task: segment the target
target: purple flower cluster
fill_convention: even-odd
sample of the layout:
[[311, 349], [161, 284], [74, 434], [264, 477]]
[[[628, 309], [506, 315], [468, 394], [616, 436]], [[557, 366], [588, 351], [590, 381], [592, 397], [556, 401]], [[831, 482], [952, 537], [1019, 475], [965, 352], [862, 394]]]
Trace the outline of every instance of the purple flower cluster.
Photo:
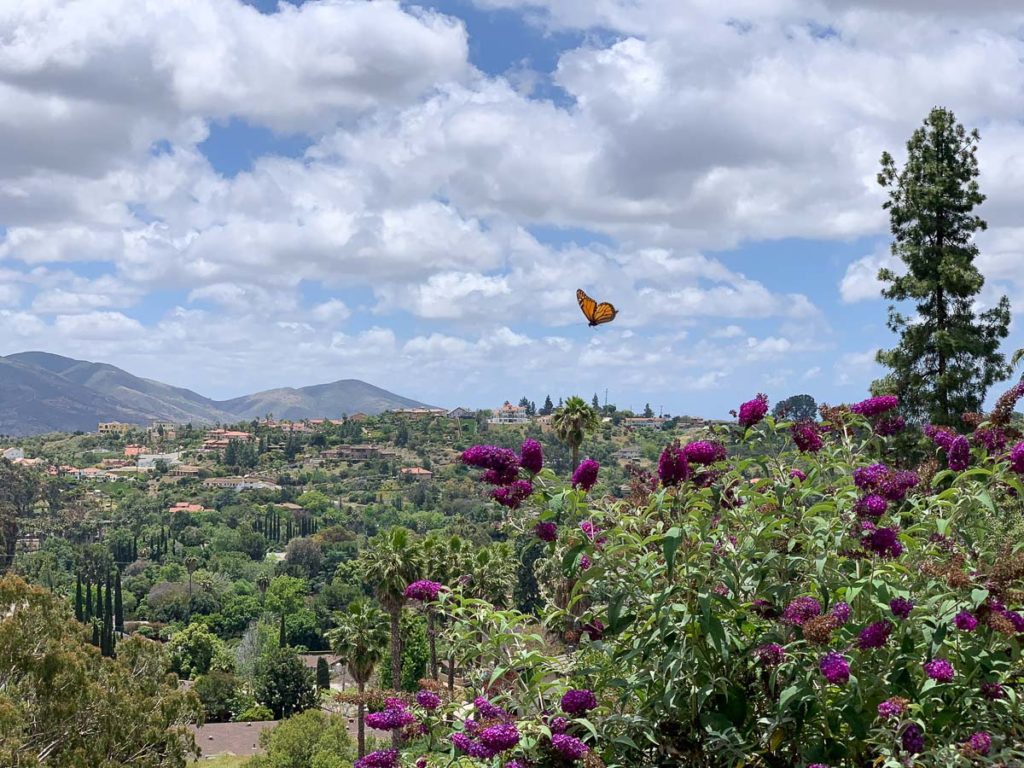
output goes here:
[[743, 403], [740, 407], [738, 417], [739, 424], [745, 428], [751, 427], [762, 421], [768, 411], [769, 402], [766, 395], [759, 393], [754, 399]]
[[807, 476], [803, 471], [797, 468], [795, 468], [790, 470], [789, 474], [789, 478], [797, 480], [801, 482], [805, 481]]
[[818, 425], [815, 422], [805, 421], [794, 424], [791, 429], [791, 434], [794, 441], [800, 451], [807, 453], [817, 453], [823, 446], [823, 442]]
[[902, 620], [906, 620], [910, 615], [913, 609], [914, 605], [913, 601], [902, 597], [898, 597], [890, 600], [890, 609], [895, 617]]
[[839, 601], [830, 609], [830, 614], [840, 625], [844, 625], [849, 621], [851, 614], [851, 607], [846, 601]]
[[923, 664], [923, 669], [928, 677], [939, 682], [952, 682], [955, 675], [955, 670], [952, 664], [946, 659], [937, 658], [928, 661]]
[[415, 722], [415, 716], [406, 710], [404, 702], [396, 698], [390, 698], [386, 700], [386, 708], [380, 712], [366, 714], [364, 720], [368, 727], [379, 730], [390, 730], [402, 728]]
[[821, 660], [819, 666], [821, 674], [827, 679], [829, 683], [837, 685], [843, 685], [848, 682], [850, 674], [849, 663], [844, 656], [834, 651], [829, 651]]
[[550, 720], [549, 727], [552, 733], [564, 733], [568, 730], [569, 723], [567, 719], [560, 716], [556, 716]]
[[857, 487], [866, 491], [873, 491], [879, 488], [880, 486], [892, 473], [891, 469], [883, 463], [877, 463], [864, 467], [859, 467], [854, 470], [853, 475], [854, 482]]
[[962, 631], [971, 632], [975, 630], [978, 624], [978, 619], [970, 612], [966, 610], [962, 610], [954, 617], [954, 625], [957, 629]]
[[520, 452], [520, 465], [533, 474], [539, 473], [543, 467], [543, 452], [541, 444], [537, 441], [533, 439], [527, 439], [522, 444]]
[[859, 516], [875, 518], [881, 517], [886, 511], [888, 507], [888, 503], [885, 498], [877, 494], [872, 493], [861, 498], [857, 503], [855, 507], [855, 511]]
[[911, 471], [901, 471], [895, 472], [884, 464], [877, 463], [872, 465], [855, 469], [853, 475], [854, 482], [857, 487], [870, 494], [874, 493], [891, 502], [901, 501], [909, 490], [920, 482], [917, 474]]
[[986, 682], [981, 684], [980, 689], [982, 696], [992, 701], [1000, 700], [1006, 695], [1002, 685], [996, 682]]
[[821, 606], [818, 600], [812, 597], [805, 596], [799, 597], [790, 602], [783, 611], [782, 622], [788, 624], [796, 626], [801, 626], [809, 620], [821, 614]]
[[685, 453], [677, 441], [666, 446], [659, 457], [658, 474], [663, 485], [667, 487], [676, 486], [688, 479], [690, 472], [688, 460]]
[[906, 426], [906, 421], [901, 415], [883, 417], [877, 420], [874, 425], [874, 431], [876, 435], [883, 437], [893, 436], [903, 431]]
[[862, 650], [874, 649], [883, 647], [887, 641], [892, 631], [893, 627], [892, 623], [886, 620], [873, 623], [864, 628], [859, 634], [857, 642], [857, 647]]
[[504, 723], [490, 726], [481, 730], [478, 735], [480, 743], [496, 754], [512, 748], [518, 744], [520, 739], [519, 731], [514, 723]]
[[869, 417], [877, 416], [898, 407], [899, 403], [898, 397], [890, 395], [883, 395], [870, 398], [854, 404], [849, 407], [853, 413]]
[[901, 743], [905, 751], [911, 754], [917, 754], [925, 751], [925, 742], [923, 733], [918, 725], [911, 723], [904, 731], [901, 738]]
[[1006, 433], [1001, 429], [996, 426], [991, 428], [981, 428], [976, 430], [971, 437], [972, 442], [977, 446], [982, 446], [986, 448], [987, 452], [991, 455], [1001, 454], [1005, 449], [1008, 439]]
[[773, 668], [781, 664], [785, 656], [785, 652], [782, 646], [776, 643], [769, 643], [757, 648], [754, 653], [759, 663], [766, 668]]
[[428, 580], [420, 580], [408, 585], [405, 591], [405, 597], [408, 598], [428, 602], [436, 600], [438, 595], [444, 588], [440, 583]]
[[580, 464], [573, 473], [572, 480], [572, 484], [573, 488], [579, 488], [587, 492], [596, 484], [600, 467], [597, 461], [590, 458], [585, 458]]
[[1024, 441], [1016, 444], [1010, 452], [1009, 456], [1010, 468], [1015, 472], [1019, 474], [1024, 474]]
[[354, 764], [354, 768], [398, 768], [399, 764], [399, 755], [398, 750], [391, 749], [372, 752], [357, 760]]
[[441, 705], [441, 698], [436, 694], [427, 690], [420, 690], [416, 696], [416, 700], [419, 705], [425, 709], [431, 711], [435, 710]]
[[517, 509], [533, 492], [533, 486], [528, 480], [516, 480], [510, 484], [497, 487], [491, 492], [492, 497], [500, 504], [511, 509]]
[[896, 718], [902, 716], [906, 708], [906, 700], [899, 697], [893, 697], [880, 703], [877, 709], [879, 717], [886, 719], [891, 718]]
[[535, 527], [534, 532], [540, 540], [547, 542], [554, 542], [557, 538], [557, 525], [552, 522], [538, 522]]
[[597, 700], [593, 691], [586, 689], [571, 689], [563, 695], [561, 702], [561, 707], [564, 712], [571, 715], [581, 715], [597, 707]]
[[508, 720], [510, 717], [508, 712], [504, 709], [492, 703], [487, 699], [481, 696], [474, 699], [474, 705], [477, 713], [481, 719], [488, 720]]
[[595, 525], [591, 520], [584, 520], [579, 525], [580, 529], [592, 543], [599, 532], [600, 534], [600, 528]]
[[955, 471], [962, 471], [966, 469], [970, 462], [970, 445], [966, 437], [962, 436], [957, 436], [953, 441], [947, 453], [947, 461], [949, 469]]
[[454, 746], [460, 751], [471, 757], [481, 759], [489, 759], [494, 757], [496, 752], [489, 747], [481, 743], [466, 733], [462, 732], [457, 732], [452, 734], [451, 739]]
[[977, 755], [983, 756], [988, 755], [991, 748], [991, 737], [989, 733], [982, 731], [973, 733], [964, 745], [967, 751]]
[[899, 539], [899, 529], [894, 527], [877, 527], [870, 530], [862, 542], [865, 549], [881, 557], [896, 558], [903, 552], [903, 547]]
[[551, 738], [552, 748], [564, 759], [570, 761], [576, 761], [582, 759], [587, 753], [589, 749], [581, 740], [563, 733], [564, 734], [554, 734]]
[[509, 485], [517, 479], [521, 461], [514, 451], [496, 446], [476, 445], [463, 452], [462, 457], [463, 463], [487, 470], [482, 479], [494, 485]]
[[686, 458], [690, 464], [703, 465], [709, 465], [726, 458], [726, 449], [720, 444], [708, 441], [695, 441], [687, 444], [683, 449]]
[[932, 425], [925, 425], [924, 430], [925, 434], [939, 447], [946, 453], [948, 468], [954, 471], [963, 471], [970, 463], [970, 445], [966, 438], [945, 427], [939, 427]]

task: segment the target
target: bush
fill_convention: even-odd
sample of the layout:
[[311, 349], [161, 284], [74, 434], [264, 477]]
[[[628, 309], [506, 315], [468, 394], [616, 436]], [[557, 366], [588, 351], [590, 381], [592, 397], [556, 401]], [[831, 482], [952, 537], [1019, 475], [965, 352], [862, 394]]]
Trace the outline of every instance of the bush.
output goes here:
[[222, 642], [204, 626], [200, 624], [190, 624], [188, 627], [172, 635], [167, 647], [171, 662], [171, 670], [185, 678], [189, 678], [209, 672], [216, 661], [220, 661], [222, 665], [226, 663], [226, 651]]
[[[1014, 686], [1024, 672], [1020, 651], [1024, 628], [1024, 545], [1019, 536], [1024, 510], [1024, 443], [1014, 450], [1012, 467], [999, 435], [977, 434], [967, 446], [953, 434], [879, 436], [877, 413], [830, 410], [822, 424], [776, 425], [772, 419], [745, 430], [723, 426], [708, 437], [738, 444], [733, 461], [708, 442], [667, 450], [659, 466], [666, 483], [638, 477], [625, 501], [594, 500], [583, 490], [565, 489], [547, 469], [533, 479], [534, 495], [513, 515], [510, 534], [531, 535], [539, 522], [554, 525], [555, 538], [536, 565], [545, 628], [560, 631], [565, 647], [550, 651], [532, 618], [464, 597], [457, 585], [439, 598], [447, 636], [467, 674], [470, 698], [484, 692], [504, 704], [504, 711], [478, 701], [474, 718], [510, 721], [487, 737], [506, 743], [500, 759], [555, 765], [588, 749], [610, 766], [767, 766], [966, 766], [1024, 764], [1024, 718]], [[451, 744], [451, 731], [443, 729], [407, 746], [408, 757], [432, 752], [431, 743]], [[915, 472], [908, 472], [899, 446], [912, 442], [929, 457]], [[457, 700], [448, 711], [417, 713], [417, 720], [437, 724], [468, 706]], [[481, 733], [458, 733], [464, 751], [485, 752]], [[566, 719], [555, 736], [546, 736], [559, 709]]]
[[262, 705], [257, 704], [249, 707], [240, 712], [234, 720], [238, 722], [245, 722], [268, 721], [274, 719], [274, 713], [268, 708]]
[[271, 730], [263, 731], [260, 736], [260, 743], [266, 751], [265, 755], [253, 758], [250, 764], [252, 768], [350, 768], [355, 757], [352, 742], [348, 735], [346, 718], [339, 715], [330, 715], [318, 710], [311, 710], [290, 717]]
[[193, 689], [203, 705], [207, 722], [226, 722], [230, 720], [237, 704], [240, 685], [239, 679], [231, 673], [212, 671], [207, 674], [199, 676], [195, 681]]
[[306, 668], [302, 661], [294, 651], [288, 648], [274, 648], [259, 659], [256, 668], [254, 692], [257, 701], [271, 710], [276, 720], [316, 706], [317, 701], [312, 670]]

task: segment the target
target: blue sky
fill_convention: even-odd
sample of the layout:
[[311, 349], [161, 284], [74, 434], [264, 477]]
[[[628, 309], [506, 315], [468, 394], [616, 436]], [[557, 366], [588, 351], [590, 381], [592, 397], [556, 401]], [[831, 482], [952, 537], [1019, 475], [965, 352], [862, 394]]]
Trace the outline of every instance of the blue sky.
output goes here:
[[[989, 229], [979, 240], [987, 282], [979, 307], [1008, 294], [1015, 309], [1024, 305], [1024, 220], [1015, 203], [1024, 191], [1021, 104], [1024, 14], [1012, 2], [981, 0], [967, 12], [951, 0], [900, 3], [769, 0], [441, 0], [434, 2], [207, 0], [140, 8], [126, 0], [84, 0], [76, 6], [41, 0], [36, 7], [1, 10], [0, 86], [9, 117], [0, 121], [0, 355], [36, 348], [112, 364], [219, 398], [275, 387], [357, 377], [436, 405], [496, 406], [505, 399], [602, 393], [624, 408], [652, 404], [669, 412], [721, 416], [759, 390], [776, 399], [804, 391], [830, 403], [862, 398], [875, 375], [874, 351], [893, 342], [873, 275], [888, 262], [887, 224], [874, 176], [883, 149], [896, 154], [933, 104], [944, 104], [982, 132], [980, 158]], [[574, 304], [577, 286], [621, 308], [614, 324], [588, 329]], [[1016, 325], [1006, 348], [1024, 346]]]

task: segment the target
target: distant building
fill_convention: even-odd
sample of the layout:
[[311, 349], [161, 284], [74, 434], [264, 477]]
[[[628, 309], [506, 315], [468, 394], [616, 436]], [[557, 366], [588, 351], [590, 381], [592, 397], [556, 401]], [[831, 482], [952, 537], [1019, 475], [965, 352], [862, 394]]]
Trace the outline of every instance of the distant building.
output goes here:
[[431, 480], [433, 476], [433, 472], [421, 467], [406, 467], [399, 470], [403, 477], [419, 480]]
[[623, 424], [627, 429], [646, 428], [651, 428], [660, 429], [669, 419], [662, 417], [633, 417], [623, 419]]
[[157, 463], [163, 461], [169, 468], [180, 464], [180, 453], [168, 453], [164, 454], [146, 454], [138, 455], [136, 465], [140, 469], [151, 469], [156, 467]]
[[98, 432], [103, 435], [120, 435], [140, 428], [138, 425], [118, 422], [99, 423]]
[[170, 468], [167, 475], [171, 477], [185, 478], [190, 477], [198, 477], [201, 471], [199, 467], [195, 466], [179, 464]]
[[216, 477], [203, 480], [203, 486], [206, 487], [238, 491], [258, 489], [281, 489], [278, 485], [256, 478], [228, 477]]
[[16, 447], [11, 447], [9, 448], [0, 448], [0, 458], [6, 459], [12, 462], [16, 460], [25, 458], [24, 450]]
[[448, 418], [453, 419], [473, 419], [476, 415], [476, 411], [461, 407], [457, 407], [447, 413]]
[[142, 455], [145, 449], [143, 446], [135, 444], [130, 444], [124, 447], [124, 457], [137, 457]]
[[496, 410], [494, 415], [488, 422], [492, 424], [521, 424], [529, 422], [529, 417], [525, 406], [515, 406], [506, 401], [500, 408]]

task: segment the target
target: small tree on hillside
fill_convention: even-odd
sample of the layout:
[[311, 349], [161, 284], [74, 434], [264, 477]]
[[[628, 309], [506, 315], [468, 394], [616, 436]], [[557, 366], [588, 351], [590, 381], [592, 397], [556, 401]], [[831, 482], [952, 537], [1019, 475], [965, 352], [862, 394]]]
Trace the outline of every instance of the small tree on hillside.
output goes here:
[[818, 414], [816, 400], [808, 394], [798, 394], [777, 402], [772, 411], [773, 416], [778, 420], [785, 420], [798, 422], [815, 420]]
[[1007, 376], [1011, 370], [998, 350], [1000, 341], [1007, 336], [1011, 309], [1005, 296], [990, 310], [975, 312], [975, 302], [985, 280], [973, 262], [979, 253], [973, 235], [987, 225], [973, 210], [985, 200], [978, 187], [977, 131], [967, 132], [950, 110], [936, 107], [907, 143], [907, 161], [901, 170], [890, 155], [884, 152], [878, 182], [890, 192], [884, 208], [889, 211], [893, 238], [892, 253], [906, 265], [905, 275], [883, 268], [877, 277], [885, 284], [881, 295], [893, 302], [914, 301], [916, 313], [908, 316], [890, 305], [888, 327], [900, 336], [896, 347], [878, 352], [877, 361], [892, 371], [884, 378], [873, 383], [873, 392], [897, 394], [908, 417], [948, 425], [959, 425], [961, 413], [980, 411], [988, 387]]

